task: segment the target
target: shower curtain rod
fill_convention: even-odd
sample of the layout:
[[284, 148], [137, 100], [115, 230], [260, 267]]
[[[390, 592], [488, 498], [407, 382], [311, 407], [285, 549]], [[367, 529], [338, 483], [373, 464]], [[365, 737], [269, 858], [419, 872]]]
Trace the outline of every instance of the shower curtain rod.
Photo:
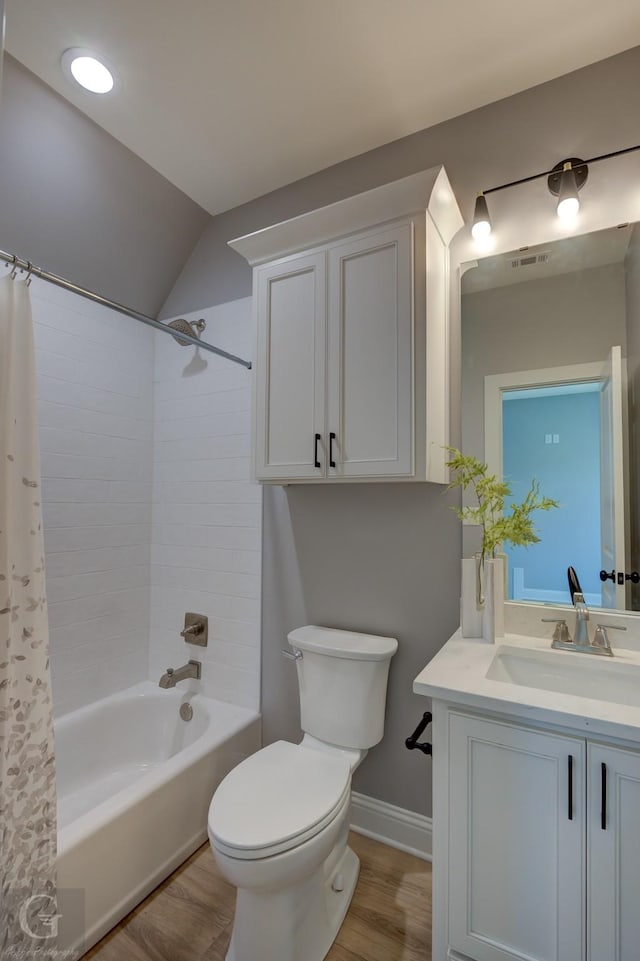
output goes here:
[[[34, 276], [74, 293], [84, 298], [109, 308], [162, 332], [174, 336], [175, 332], [168, 325], [151, 318], [140, 312], [108, 299], [99, 294], [81, 287], [55, 274], [34, 266], [29, 262], [0, 250], [0, 259], [17, 270], [26, 271], [28, 276]], [[252, 363], [213, 345], [181, 332], [180, 339], [202, 349], [213, 353], [250, 370]]]

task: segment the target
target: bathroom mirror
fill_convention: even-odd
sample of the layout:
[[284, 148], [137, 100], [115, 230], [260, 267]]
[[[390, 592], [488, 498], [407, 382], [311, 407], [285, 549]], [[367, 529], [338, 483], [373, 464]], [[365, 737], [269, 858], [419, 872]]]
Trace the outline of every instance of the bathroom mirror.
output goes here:
[[[557, 499], [560, 508], [534, 517], [542, 542], [531, 547], [508, 550], [508, 599], [539, 603], [570, 604], [565, 569], [575, 566], [589, 606], [640, 611], [640, 591], [633, 572], [640, 570], [637, 433], [640, 411], [640, 223], [628, 223], [483, 256], [461, 269], [462, 450], [478, 457], [511, 483], [515, 500], [522, 501], [534, 477], [544, 494]], [[469, 526], [463, 530], [463, 554], [468, 557], [479, 547], [479, 529]], [[599, 571], [616, 574], [602, 582]]]

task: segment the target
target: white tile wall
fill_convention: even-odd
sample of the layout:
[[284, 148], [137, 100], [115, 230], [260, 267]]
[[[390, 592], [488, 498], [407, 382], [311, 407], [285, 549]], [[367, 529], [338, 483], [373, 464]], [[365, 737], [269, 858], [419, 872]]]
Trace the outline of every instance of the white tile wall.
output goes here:
[[147, 676], [149, 625], [153, 387], [153, 332], [123, 316], [35, 279], [31, 288], [37, 355], [37, 380], [42, 470], [46, 564], [55, 713], [59, 714], [133, 684]]
[[[178, 346], [167, 337], [155, 338], [153, 513], [152, 517], [150, 677], [159, 678], [167, 666], [180, 666], [192, 657], [203, 661], [202, 689], [207, 695], [257, 709], [260, 695], [260, 615], [261, 489], [249, 481], [249, 440], [250, 372], [204, 351], [194, 362], [195, 348]], [[237, 355], [251, 358], [251, 298], [247, 298], [186, 316], [191, 321], [203, 316], [208, 324], [203, 338]], [[209, 646], [204, 649], [185, 644], [179, 636], [186, 610], [204, 614], [209, 617]]]
[[[55, 713], [61, 714], [146, 678], [157, 679], [168, 665], [179, 666], [192, 656], [203, 660], [202, 690], [211, 696], [258, 709], [260, 681], [261, 490], [249, 481], [250, 373], [204, 351], [194, 364], [194, 352], [116, 313], [34, 279], [31, 289], [36, 336], [38, 393], [47, 578]], [[250, 298], [188, 316], [208, 320], [207, 338], [231, 352], [251, 357]], [[210, 641], [207, 650], [188, 646], [178, 637], [187, 609], [209, 616]]]

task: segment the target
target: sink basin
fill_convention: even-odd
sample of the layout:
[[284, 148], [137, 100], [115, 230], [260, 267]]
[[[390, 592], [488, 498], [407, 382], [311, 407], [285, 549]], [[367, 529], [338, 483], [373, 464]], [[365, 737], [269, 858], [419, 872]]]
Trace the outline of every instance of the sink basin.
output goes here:
[[502, 644], [496, 653], [486, 673], [486, 679], [533, 688], [636, 707], [640, 707], [640, 664], [619, 663], [601, 658], [594, 658], [584, 654], [569, 652], [527, 650]]

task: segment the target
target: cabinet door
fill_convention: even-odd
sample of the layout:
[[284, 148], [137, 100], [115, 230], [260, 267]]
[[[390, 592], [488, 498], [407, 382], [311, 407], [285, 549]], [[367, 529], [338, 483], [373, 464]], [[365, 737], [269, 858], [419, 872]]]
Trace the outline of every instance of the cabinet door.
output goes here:
[[477, 961], [580, 961], [584, 958], [585, 741], [460, 715], [451, 714], [449, 732], [449, 860], [449, 942], [452, 948]]
[[588, 844], [589, 858], [587, 875], [588, 961], [637, 961], [640, 956], [640, 914], [638, 898], [640, 890], [640, 755], [634, 752], [590, 743], [588, 747]]
[[258, 479], [321, 478], [326, 475], [326, 461], [323, 443], [325, 430], [326, 310], [326, 260], [324, 252], [316, 255], [295, 257], [256, 270], [257, 343], [255, 473]]
[[329, 248], [329, 317], [328, 430], [334, 434], [331, 445], [335, 467], [329, 466], [329, 477], [411, 476], [413, 472], [413, 224], [406, 223]]

